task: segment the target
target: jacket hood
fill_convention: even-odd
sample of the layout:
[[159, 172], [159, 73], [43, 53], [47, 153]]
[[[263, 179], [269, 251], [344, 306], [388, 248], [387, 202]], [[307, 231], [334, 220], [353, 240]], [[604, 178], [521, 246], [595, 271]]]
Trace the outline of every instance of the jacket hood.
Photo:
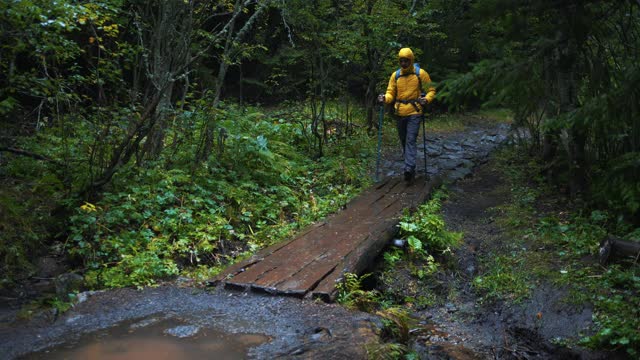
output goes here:
[[414, 55], [411, 49], [409, 48], [403, 48], [399, 51], [398, 56], [398, 58], [406, 58], [410, 59], [411, 63], [415, 62], [414, 61]]

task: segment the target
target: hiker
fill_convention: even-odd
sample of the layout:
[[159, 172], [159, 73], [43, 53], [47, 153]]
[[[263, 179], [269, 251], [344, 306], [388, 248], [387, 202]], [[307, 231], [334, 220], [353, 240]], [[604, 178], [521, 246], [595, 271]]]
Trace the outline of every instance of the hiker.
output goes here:
[[[403, 148], [404, 168], [404, 177], [407, 182], [412, 182], [415, 177], [417, 146], [417, 138], [421, 122], [424, 121], [424, 107], [435, 99], [435, 88], [431, 86], [431, 80], [427, 72], [414, 62], [414, 54], [410, 48], [402, 48], [398, 54], [400, 69], [391, 73], [386, 93], [378, 96], [379, 103], [393, 104], [398, 134]], [[428, 90], [425, 95], [423, 91], [423, 86], [427, 86]]]

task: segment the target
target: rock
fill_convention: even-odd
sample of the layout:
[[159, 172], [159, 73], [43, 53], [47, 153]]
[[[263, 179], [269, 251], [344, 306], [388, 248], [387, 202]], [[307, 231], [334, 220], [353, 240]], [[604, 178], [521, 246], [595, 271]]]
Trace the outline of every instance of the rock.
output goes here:
[[104, 290], [100, 290], [98, 291], [85, 291], [77, 294], [76, 297], [76, 304], [78, 304], [84, 302], [89, 299], [89, 297], [93, 296], [97, 294], [106, 291]]
[[477, 143], [475, 141], [469, 140], [465, 140], [462, 144], [463, 147], [468, 148], [477, 148]]
[[445, 310], [446, 308], [447, 312], [452, 313], [458, 311], [458, 308], [454, 305], [456, 304], [450, 303], [446, 303], [445, 306]]
[[430, 175], [434, 175], [439, 173], [440, 171], [439, 167], [436, 165], [427, 165], [427, 173]]
[[66, 324], [74, 324], [79, 323], [77, 322], [81, 320], [85, 317], [82, 315], [75, 315], [68, 317], [65, 321]]
[[473, 173], [472, 172], [471, 168], [468, 168], [464, 167], [462, 168], [458, 168], [448, 173], [447, 176], [450, 180], [458, 180], [464, 178], [471, 175]]
[[450, 170], [455, 169], [459, 167], [464, 164], [463, 160], [459, 158], [455, 159], [451, 159], [443, 161], [440, 162], [441, 168], [446, 170]]
[[63, 301], [69, 301], [69, 294], [75, 292], [81, 291], [84, 284], [84, 279], [81, 275], [74, 273], [66, 273], [60, 275], [56, 277], [54, 281], [55, 285], [56, 293], [59, 299]]
[[480, 141], [483, 143], [490, 142], [494, 142], [495, 140], [495, 136], [487, 135], [485, 135], [481, 137]]
[[331, 331], [328, 329], [323, 327], [319, 327], [314, 330], [314, 333], [310, 336], [312, 341], [329, 341], [332, 337]]
[[406, 244], [406, 240], [402, 239], [393, 239], [392, 243], [394, 247], [404, 248]]
[[461, 146], [454, 143], [445, 143], [442, 147], [446, 150], [457, 152], [462, 152], [463, 150], [463, 148]]
[[169, 329], [163, 330], [165, 334], [180, 338], [185, 338], [194, 336], [200, 331], [200, 327], [193, 325], [182, 325], [184, 326], [179, 326]]
[[179, 276], [175, 281], [176, 285], [179, 286], [189, 286], [193, 285], [195, 281], [193, 279], [183, 276]]
[[49, 256], [45, 256], [37, 259], [35, 263], [37, 269], [36, 272], [36, 276], [42, 278], [54, 278], [59, 275], [65, 272], [66, 268], [58, 262], [58, 260], [54, 257]]
[[467, 159], [461, 159], [462, 163], [461, 167], [468, 168], [473, 167], [473, 162]]
[[39, 280], [34, 283], [30, 286], [39, 294], [46, 293], [51, 293], [55, 291], [56, 289], [54, 282], [49, 280]]
[[440, 159], [461, 159], [459, 158], [461, 157], [456, 154], [444, 154], [437, 157]]
[[463, 154], [463, 158], [466, 159], [471, 160], [476, 158], [477, 156], [477, 154], [475, 150], [468, 150]]
[[472, 264], [469, 265], [465, 268], [467, 269], [465, 269], [468, 276], [472, 276], [475, 275], [476, 269], [474, 265]]
[[159, 322], [161, 319], [156, 317], [152, 317], [150, 318], [144, 319], [138, 322], [131, 325], [130, 324], [130, 329], [133, 330], [146, 327], [154, 324]]
[[429, 156], [439, 156], [442, 152], [442, 148], [439, 146], [431, 144], [428, 144], [426, 148], [427, 152]]

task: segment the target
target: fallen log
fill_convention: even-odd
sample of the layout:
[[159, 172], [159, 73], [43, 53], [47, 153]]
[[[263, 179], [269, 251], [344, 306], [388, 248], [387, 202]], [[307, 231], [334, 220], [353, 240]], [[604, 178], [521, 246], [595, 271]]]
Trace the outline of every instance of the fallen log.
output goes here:
[[599, 253], [599, 262], [603, 266], [614, 259], [621, 259], [628, 258], [632, 259], [637, 263], [640, 256], [640, 242], [634, 241], [629, 241], [621, 239], [612, 235], [610, 235], [601, 241]]

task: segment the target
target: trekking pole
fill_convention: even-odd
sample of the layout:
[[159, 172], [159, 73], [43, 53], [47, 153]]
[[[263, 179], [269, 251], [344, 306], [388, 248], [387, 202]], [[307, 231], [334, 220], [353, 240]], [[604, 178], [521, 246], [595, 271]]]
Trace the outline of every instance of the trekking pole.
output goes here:
[[423, 114], [422, 124], [423, 130], [423, 146], [424, 162], [425, 182], [429, 181], [429, 176], [427, 172], [427, 159], [426, 138], [426, 125], [425, 127], [426, 119], [426, 114]]
[[380, 163], [381, 157], [381, 153], [382, 131], [382, 126], [384, 114], [384, 106], [380, 104], [379, 109], [379, 114], [378, 135], [377, 155], [376, 172], [375, 179], [377, 183], [380, 179], [379, 178]]

